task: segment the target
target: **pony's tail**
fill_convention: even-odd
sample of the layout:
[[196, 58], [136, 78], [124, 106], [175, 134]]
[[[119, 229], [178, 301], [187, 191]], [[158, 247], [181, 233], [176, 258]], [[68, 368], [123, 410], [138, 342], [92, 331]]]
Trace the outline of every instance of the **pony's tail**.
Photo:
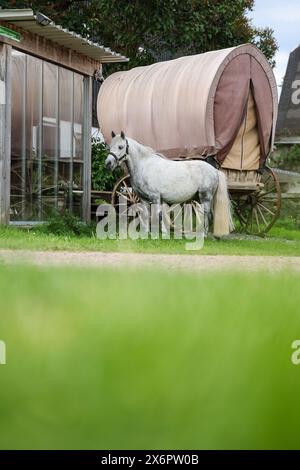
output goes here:
[[217, 190], [214, 197], [213, 226], [213, 234], [217, 237], [221, 237], [227, 235], [234, 229], [234, 225], [231, 212], [231, 205], [228, 193], [227, 183], [225, 174], [221, 171], [218, 171], [218, 175], [219, 181]]

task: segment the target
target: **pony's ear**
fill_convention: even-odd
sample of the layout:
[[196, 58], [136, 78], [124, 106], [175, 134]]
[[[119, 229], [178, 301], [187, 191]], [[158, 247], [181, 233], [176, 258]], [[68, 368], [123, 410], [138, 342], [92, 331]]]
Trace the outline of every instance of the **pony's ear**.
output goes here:
[[111, 135], [113, 139], [116, 135], [112, 129]]
[[125, 140], [125, 134], [122, 130], [120, 136], [121, 134], [121, 138]]

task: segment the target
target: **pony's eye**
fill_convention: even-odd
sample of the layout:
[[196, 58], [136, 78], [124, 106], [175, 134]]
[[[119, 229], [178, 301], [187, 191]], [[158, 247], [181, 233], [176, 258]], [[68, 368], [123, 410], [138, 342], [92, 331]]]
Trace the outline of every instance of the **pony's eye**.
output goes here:
[[119, 150], [122, 150], [124, 147], [125, 146], [119, 145]]

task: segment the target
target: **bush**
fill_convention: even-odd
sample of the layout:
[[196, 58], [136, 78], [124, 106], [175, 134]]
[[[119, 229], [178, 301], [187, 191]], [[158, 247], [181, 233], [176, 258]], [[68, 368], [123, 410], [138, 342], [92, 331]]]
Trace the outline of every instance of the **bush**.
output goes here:
[[279, 147], [278, 150], [273, 153], [270, 158], [270, 165], [273, 167], [285, 170], [294, 171], [300, 171], [300, 145], [295, 144], [290, 147], [287, 146]]
[[55, 235], [80, 236], [91, 236], [95, 231], [93, 225], [88, 225], [84, 223], [76, 216], [72, 214], [69, 210], [65, 210], [63, 213], [53, 212], [46, 223], [38, 227], [37, 230], [46, 233], [50, 233]]
[[280, 218], [276, 222], [276, 226], [284, 227], [291, 230], [300, 229], [300, 199], [292, 199], [282, 198], [281, 204], [281, 211]]
[[101, 142], [92, 143], [92, 190], [101, 191], [112, 191], [112, 190], [117, 179], [123, 174], [122, 169], [118, 168], [112, 172], [106, 170], [104, 164], [108, 154], [109, 150], [105, 143]]

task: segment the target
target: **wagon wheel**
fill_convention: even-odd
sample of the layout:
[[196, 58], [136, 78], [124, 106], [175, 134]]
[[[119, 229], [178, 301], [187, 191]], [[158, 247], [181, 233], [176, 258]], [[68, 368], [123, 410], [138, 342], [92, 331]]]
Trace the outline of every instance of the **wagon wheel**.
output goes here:
[[144, 206], [140, 205], [136, 208], [137, 210], [134, 215], [129, 215], [129, 210], [132, 205], [138, 204], [141, 202], [139, 197], [134, 191], [131, 185], [130, 177], [129, 173], [117, 180], [113, 190], [111, 201], [112, 204], [116, 209], [119, 216], [126, 216], [129, 223], [138, 216], [141, 222], [142, 227], [142, 218], [145, 209]]
[[249, 194], [244, 195], [241, 193], [234, 197], [233, 201], [232, 201], [238, 224], [237, 229], [250, 234], [262, 236], [269, 231], [277, 219], [280, 213], [281, 203], [281, 194], [280, 185], [277, 177], [271, 169], [266, 167], [261, 177], [261, 182], [264, 185], [262, 189]]
[[[12, 163], [11, 174], [11, 203], [10, 205], [11, 215], [16, 219], [24, 220], [24, 218], [29, 220], [40, 219], [47, 217], [54, 207], [54, 194], [56, 187], [53, 183], [51, 175], [44, 175], [41, 181], [41, 185], [39, 185], [36, 169], [32, 165], [37, 162], [30, 162], [31, 165], [26, 164], [24, 176], [22, 173], [22, 164], [18, 162], [16, 163]], [[23, 186], [23, 193], [21, 189]]]
[[[111, 201], [112, 205], [118, 210], [119, 215], [124, 212], [121, 211], [126, 211], [126, 205], [128, 208], [132, 205], [140, 202], [138, 195], [134, 192], [131, 186], [130, 179], [130, 175], [126, 175], [118, 179], [113, 189]], [[125, 198], [123, 203], [119, 198]], [[125, 203], [126, 200], [126, 204]]]

